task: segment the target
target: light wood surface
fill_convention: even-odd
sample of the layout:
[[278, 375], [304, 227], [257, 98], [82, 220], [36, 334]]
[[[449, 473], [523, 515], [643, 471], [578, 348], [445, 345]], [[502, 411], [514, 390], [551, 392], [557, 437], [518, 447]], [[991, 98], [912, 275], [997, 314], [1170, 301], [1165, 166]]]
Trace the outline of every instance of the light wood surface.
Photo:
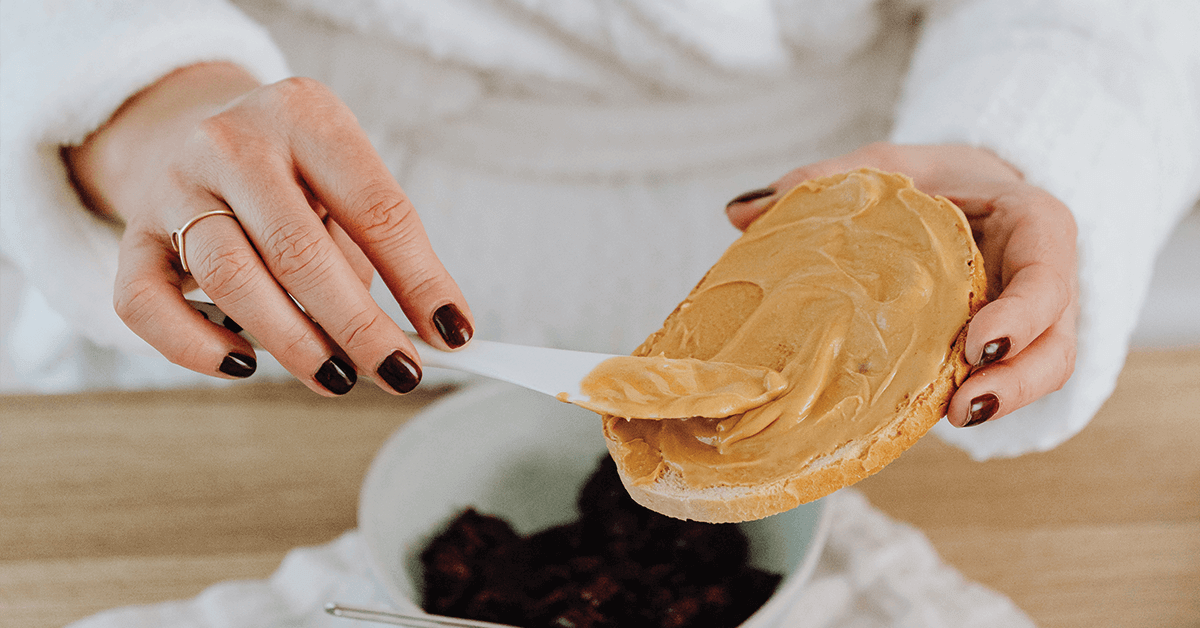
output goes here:
[[[251, 385], [218, 390], [0, 397], [0, 626], [58, 626], [107, 608], [194, 596], [210, 584], [224, 580], [268, 577], [290, 547], [327, 542], [353, 526], [360, 479], [379, 446], [394, 429], [446, 390], [423, 391], [398, 399], [364, 384], [342, 400], [322, 399], [293, 384]], [[1115, 394], [1084, 433], [1051, 452], [980, 464], [929, 436], [884, 471], [858, 485], [879, 508], [923, 530], [946, 559], [967, 577], [1006, 593], [1043, 627], [1200, 627], [1200, 349], [1132, 354]]]

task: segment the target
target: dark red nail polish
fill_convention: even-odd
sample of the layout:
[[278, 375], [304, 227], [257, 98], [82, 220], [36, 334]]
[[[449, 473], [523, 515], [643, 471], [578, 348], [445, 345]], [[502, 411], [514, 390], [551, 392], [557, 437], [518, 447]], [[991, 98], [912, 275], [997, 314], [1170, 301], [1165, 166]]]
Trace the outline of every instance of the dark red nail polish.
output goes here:
[[227, 316], [222, 323], [223, 326], [234, 333], [239, 333], [243, 331], [243, 327], [231, 318]]
[[727, 207], [734, 204], [748, 202], [770, 196], [776, 193], [776, 189], [773, 187], [767, 187], [748, 191], [738, 196], [731, 200], [726, 206]]
[[999, 399], [994, 393], [988, 393], [974, 398], [969, 405], [966, 421], [962, 427], [971, 427], [985, 422], [994, 416], [999, 408]]
[[1009, 337], [1004, 337], [999, 339], [991, 341], [984, 346], [979, 360], [976, 365], [976, 368], [980, 368], [1002, 360], [1007, 354], [1012, 346]]
[[473, 335], [473, 329], [469, 321], [455, 304], [446, 304], [437, 309], [432, 316], [432, 321], [439, 334], [450, 348], [459, 348], [466, 344]]
[[407, 393], [414, 389], [420, 382], [422, 375], [420, 367], [411, 359], [402, 352], [397, 350], [387, 357], [382, 363], [377, 370], [378, 375], [392, 388], [399, 393]]
[[338, 356], [333, 356], [325, 361], [314, 376], [315, 380], [329, 391], [337, 395], [343, 395], [350, 391], [357, 380], [357, 373], [351, 365]]
[[252, 356], [230, 352], [223, 360], [219, 367], [219, 371], [227, 375], [240, 378], [244, 378], [248, 377], [254, 373], [256, 369], [256, 359]]

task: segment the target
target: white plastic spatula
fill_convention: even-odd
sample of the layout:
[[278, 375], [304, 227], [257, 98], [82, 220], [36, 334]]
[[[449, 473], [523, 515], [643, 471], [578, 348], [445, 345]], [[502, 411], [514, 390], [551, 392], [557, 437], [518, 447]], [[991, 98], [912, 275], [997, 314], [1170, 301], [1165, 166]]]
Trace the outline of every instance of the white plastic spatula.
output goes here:
[[462, 348], [454, 351], [444, 351], [427, 344], [414, 333], [406, 333], [417, 349], [424, 365], [455, 370], [479, 375], [511, 383], [555, 397], [566, 392], [565, 402], [587, 402], [588, 397], [581, 392], [580, 382], [600, 363], [616, 355], [518, 345], [475, 339]]
[[[635, 357], [525, 346], [477, 340], [454, 352], [444, 352], [427, 344], [410, 331], [409, 338], [417, 348], [424, 364], [468, 372], [512, 383], [603, 414], [642, 419], [670, 419], [697, 416], [724, 418], [762, 405], [782, 394], [788, 383], [781, 374], [761, 367], [702, 361], [690, 358]], [[593, 373], [599, 366], [603, 372]]]

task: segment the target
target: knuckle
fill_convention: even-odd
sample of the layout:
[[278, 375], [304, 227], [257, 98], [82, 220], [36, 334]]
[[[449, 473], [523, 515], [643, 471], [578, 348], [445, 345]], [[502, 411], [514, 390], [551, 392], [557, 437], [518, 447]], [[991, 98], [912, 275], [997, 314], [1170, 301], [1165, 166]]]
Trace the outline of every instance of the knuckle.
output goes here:
[[302, 291], [315, 285], [327, 274], [333, 261], [329, 246], [324, 246], [324, 231], [311, 229], [304, 219], [298, 216], [285, 216], [272, 221], [263, 235], [263, 258], [278, 280], [290, 289]]
[[238, 302], [253, 294], [255, 285], [255, 270], [257, 259], [253, 252], [240, 248], [214, 248], [199, 250], [196, 261], [190, 261], [194, 277], [208, 295], [216, 301]]
[[1061, 304], [1060, 315], [1074, 300], [1073, 282], [1056, 269], [1052, 267], [1049, 271], [1049, 279], [1053, 296], [1056, 300], [1056, 302]]
[[272, 85], [272, 91], [281, 99], [286, 102], [290, 102], [299, 100], [306, 101], [316, 98], [323, 99], [329, 95], [329, 90], [319, 81], [308, 77], [294, 76], [278, 81]]
[[281, 328], [276, 330], [272, 337], [278, 338], [269, 349], [271, 353], [285, 363], [302, 361], [306, 356], [311, 355], [315, 337], [313, 331], [303, 322], [299, 320], [293, 320]]
[[230, 112], [222, 112], [200, 122], [195, 130], [185, 143], [184, 150], [187, 167], [197, 169], [203, 172], [229, 172], [233, 166], [233, 172], [261, 170], [265, 164], [274, 163], [284, 150], [270, 133], [264, 132], [260, 126], [247, 124], [237, 115]]
[[1032, 384], [1027, 377], [1018, 377], [1015, 382], [1015, 386], [1014, 404], [1010, 406], [1010, 410], [1027, 405], [1034, 397], [1034, 392], [1032, 389]]
[[349, 111], [324, 83], [305, 77], [290, 77], [272, 85], [273, 108], [295, 125], [309, 133], [319, 133], [338, 127], [339, 123], [347, 118]]
[[1014, 222], [1018, 224], [1027, 224], [1052, 236], [1056, 242], [1075, 244], [1078, 227], [1073, 213], [1068, 206], [1050, 192], [1042, 188], [1022, 182], [1015, 182], [1005, 187], [992, 203], [996, 209], [1001, 209], [1014, 216]]
[[1020, 209], [1029, 205], [1034, 202], [1033, 196], [1035, 192], [1029, 186], [1022, 184], [1010, 184], [1002, 187], [995, 195], [991, 202], [994, 211], [1002, 210], [1018, 214]]
[[418, 223], [415, 217], [415, 210], [409, 200], [385, 185], [375, 185], [365, 189], [351, 205], [360, 236], [366, 246], [372, 246], [408, 242], [414, 237], [414, 229]]
[[199, 123], [189, 142], [188, 147], [200, 153], [218, 156], [236, 156], [242, 154], [250, 140], [241, 125], [230, 114], [222, 113], [205, 119]]
[[405, 299], [409, 301], [421, 302], [428, 301], [428, 296], [438, 294], [441, 285], [437, 278], [427, 274], [420, 277], [411, 279], [409, 283], [403, 289]]
[[339, 343], [347, 350], [352, 353], [370, 344], [371, 339], [374, 335], [374, 331], [378, 330], [384, 321], [382, 316], [377, 312], [361, 310], [349, 318], [337, 331], [337, 337], [343, 340]]
[[1059, 355], [1058, 376], [1055, 380], [1055, 385], [1053, 390], [1057, 391], [1062, 389], [1072, 376], [1075, 366], [1077, 351], [1076, 346], [1074, 342], [1068, 342]]
[[119, 318], [129, 327], [135, 330], [141, 328], [153, 317], [155, 309], [154, 300], [156, 289], [155, 283], [147, 279], [131, 279], [122, 281], [115, 287], [113, 299], [113, 307]]
[[[134, 331], [145, 330], [153, 324], [159, 310], [156, 295], [159, 287], [153, 281], [136, 279], [120, 283], [114, 293], [114, 308], [121, 319]], [[212, 349], [210, 344], [204, 341], [203, 337], [192, 334], [174, 334], [168, 337], [157, 335], [154, 344], [155, 349], [171, 362], [184, 367], [202, 372], [212, 359]]]
[[1037, 262], [1032, 267], [1037, 269], [1036, 279], [1040, 283], [1045, 299], [1031, 300], [1030, 308], [1042, 308], [1053, 307], [1054, 320], [1061, 318], [1062, 314], [1074, 300], [1073, 283], [1066, 277], [1052, 264], [1045, 262]]

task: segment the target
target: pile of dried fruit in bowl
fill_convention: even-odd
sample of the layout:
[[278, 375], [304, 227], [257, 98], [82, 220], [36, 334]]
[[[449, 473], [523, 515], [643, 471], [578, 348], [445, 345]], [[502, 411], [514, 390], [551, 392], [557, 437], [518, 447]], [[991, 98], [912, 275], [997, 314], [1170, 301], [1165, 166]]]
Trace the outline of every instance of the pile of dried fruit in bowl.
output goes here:
[[748, 565], [748, 540], [736, 525], [684, 521], [662, 516], [634, 503], [622, 486], [611, 459], [605, 456], [578, 496], [579, 519], [526, 536], [519, 535], [505, 520], [467, 508], [433, 539], [420, 556], [424, 569], [424, 609], [430, 613], [538, 628], [732, 627], [741, 624], [771, 596], [782, 577]]

